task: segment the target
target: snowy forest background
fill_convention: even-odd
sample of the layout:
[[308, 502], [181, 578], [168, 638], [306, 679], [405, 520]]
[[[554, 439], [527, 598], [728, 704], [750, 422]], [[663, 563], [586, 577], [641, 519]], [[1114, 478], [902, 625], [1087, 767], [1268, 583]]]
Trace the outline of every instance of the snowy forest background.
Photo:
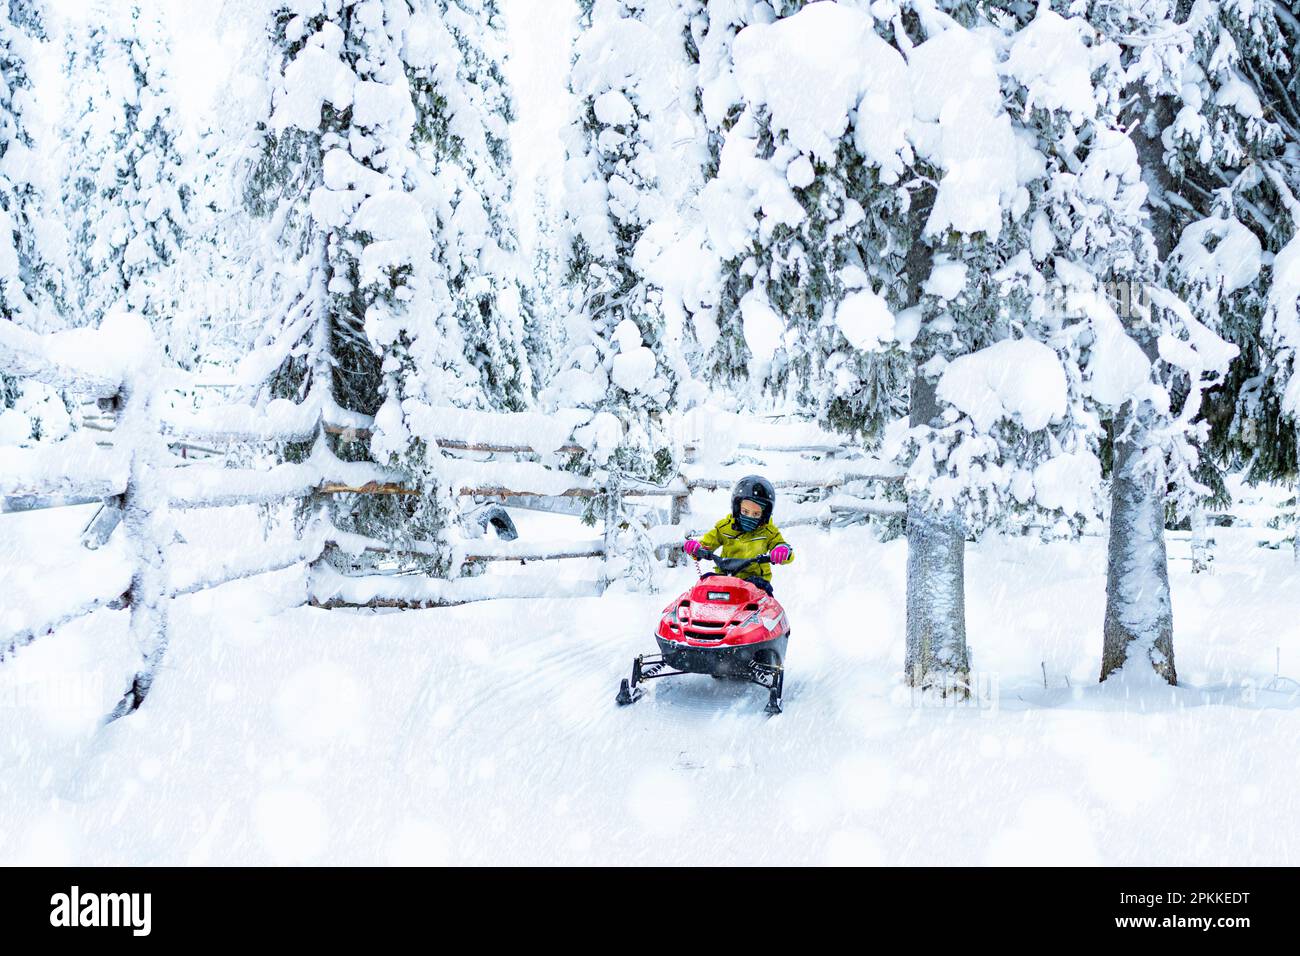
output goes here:
[[[215, 434], [238, 418], [247, 441], [198, 444], [198, 458], [256, 487], [255, 470], [297, 466], [345, 491], [199, 522], [160, 492], [92, 543], [135, 548], [126, 583], [159, 604], [155, 615], [107, 609], [115, 663], [103, 667], [91, 624], [45, 627], [90, 510], [30, 508], [16, 492], [0, 517], [10, 615], [0, 645], [12, 681], [93, 669], [111, 685], [88, 706], [15, 708], [9, 760], [28, 768], [31, 726], [55, 723], [68, 777], [32, 780], [22, 799], [112, 803], [106, 759], [83, 728], [88, 714], [139, 712], [156, 674], [179, 669], [164, 709], [227, 684], [177, 641], [258, 624], [294, 607], [306, 632], [351, 634], [378, 654], [265, 689], [294, 745], [349, 745], [367, 688], [392, 685], [362, 668], [409, 670], [422, 630], [470, 629], [508, 656], [515, 613], [585, 633], [626, 613], [611, 644], [588, 648], [593, 703], [648, 639], [661, 595], [685, 587], [670, 546], [726, 513], [725, 484], [691, 477], [770, 471], [790, 481], [774, 520], [805, 506], [822, 517], [790, 532], [801, 561], [776, 573], [805, 666], [803, 695], [847, 742], [826, 777], [859, 794], [830, 810], [806, 777], [797, 793], [825, 812], [789, 837], [840, 821], [824, 859], [921, 860], [941, 847], [893, 846], [888, 828], [843, 830], [841, 819], [928, 792], [925, 775], [876, 785], [885, 764], [845, 764], [868, 687], [888, 707], [899, 687], [965, 698], [992, 671], [1034, 707], [1078, 705], [1081, 680], [1103, 688], [1080, 709], [1242, 709], [1254, 729], [1262, 707], [1292, 772], [1295, 686], [1278, 672], [1295, 646], [1300, 310], [1300, 9], [1297, 0], [819, 0], [227, 0], [217, 3], [0, 0], [0, 299], [6, 343], [101, 371], [149, 349], [152, 405]], [[1072, 819], [1081, 833], [1052, 859], [1110, 859], [1091, 840], [1118, 818], [1149, 846], [1145, 807], [1179, 789], [1148, 728], [1124, 724], [1139, 748], [1091, 775], [1102, 821], [1057, 792], [1008, 807], [1001, 835], [970, 858], [1021, 862]], [[0, 479], [49, 490], [98, 453], [103, 409], [0, 354]], [[543, 537], [592, 542], [601, 559], [571, 562], [529, 593], [463, 560], [492, 488], [514, 482], [540, 497], [590, 489]], [[228, 564], [260, 549], [289, 549], [277, 570], [310, 575], [263, 608], [263, 594], [161, 610], [180, 586], [149, 585], [167, 547], [202, 540]], [[311, 773], [254, 800], [243, 859], [326, 860], [341, 842]], [[0, 856], [51, 853], [111, 861], [128, 851], [97, 838], [74, 810], [30, 810], [46, 829], [34, 844], [0, 832]], [[434, 858], [511, 858], [491, 829], [469, 846], [417, 814], [383, 839]], [[439, 601], [463, 577], [483, 596], [535, 602], [365, 617], [299, 606]], [[755, 764], [746, 731], [723, 720], [706, 763], [715, 787]], [[690, 798], [671, 759], [627, 799], [637, 820], [653, 823], [655, 798]], [[1235, 777], [1195, 812], [1295, 801]], [[1179, 732], [1214, 755], [1240, 731], [1229, 714]], [[399, 722], [404, 755], [419, 711], [448, 726], [427, 677]], [[601, 851], [569, 834], [517, 851], [599, 859]], [[1245, 845], [1239, 833], [1165, 858], [1219, 862]], [[156, 762], [165, 748], [157, 725], [111, 745]], [[452, 449], [451, 434], [541, 453], [467, 456]], [[973, 723], [951, 740], [1001, 761], [1004, 747]], [[820, 474], [869, 504], [816, 507]], [[430, 787], [488, 780], [444, 757]], [[755, 451], [795, 436], [819, 453], [775, 461]], [[560, 722], [579, 740], [597, 718], [570, 700]], [[636, 496], [685, 482], [684, 512]], [[1270, 845], [1274, 862], [1295, 861], [1295, 822]], [[286, 544], [316, 535], [339, 545], [319, 560]], [[569, 584], [595, 574], [602, 597], [570, 598]], [[469, 684], [480, 647], [449, 670]], [[198, 825], [206, 858], [222, 814]], [[382, 574], [427, 583], [376, 591]], [[52, 566], [21, 577], [44, 549]]]

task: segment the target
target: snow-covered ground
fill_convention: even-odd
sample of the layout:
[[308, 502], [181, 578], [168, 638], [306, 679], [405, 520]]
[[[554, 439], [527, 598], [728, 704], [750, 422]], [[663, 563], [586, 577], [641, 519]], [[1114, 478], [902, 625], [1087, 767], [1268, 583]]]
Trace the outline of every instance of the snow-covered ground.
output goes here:
[[[1097, 685], [1104, 592], [1104, 540], [1052, 544], [993, 538], [969, 548], [967, 570], [969, 631], [983, 706], [916, 706], [902, 685], [905, 541], [877, 542], [868, 530], [792, 529], [798, 561], [776, 572], [777, 590], [793, 621], [784, 715], [767, 719], [761, 689], [692, 676], [652, 683], [647, 697], [628, 709], [614, 705], [614, 692], [636, 653], [654, 651], [651, 629], [661, 607], [692, 579], [690, 566], [665, 571], [661, 593], [560, 600], [504, 600], [416, 612], [328, 611], [302, 606], [303, 575], [287, 571], [177, 601], [167, 661], [142, 712], [100, 730], [95, 722], [120, 692], [132, 665], [123, 612], [104, 611], [24, 649], [0, 665], [0, 863], [152, 864], [481, 863], [1295, 864], [1300, 861], [1300, 684], [1273, 678], [1280, 648], [1281, 672], [1300, 676], [1300, 581], [1288, 551], [1258, 548], [1256, 528], [1219, 529], [1214, 574], [1192, 576], [1184, 542], [1171, 542], [1179, 689], [1147, 683]], [[0, 516], [0, 576], [14, 581], [34, 541], [64, 545], [48, 576], [50, 595], [93, 568], [75, 542], [86, 508]], [[256, 539], [252, 510], [213, 517], [185, 532], [192, 545]], [[524, 534], [573, 519], [518, 514]]]

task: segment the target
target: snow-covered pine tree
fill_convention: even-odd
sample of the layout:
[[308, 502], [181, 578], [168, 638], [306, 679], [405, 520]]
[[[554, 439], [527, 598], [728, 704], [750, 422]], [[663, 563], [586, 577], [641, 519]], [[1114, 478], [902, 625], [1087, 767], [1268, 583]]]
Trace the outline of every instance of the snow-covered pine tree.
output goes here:
[[[168, 334], [183, 341], [177, 344], [176, 353], [194, 355], [200, 366], [226, 371], [238, 363], [261, 330], [259, 313], [264, 301], [259, 280], [269, 280], [254, 258], [261, 250], [262, 223], [247, 214], [239, 177], [246, 144], [223, 129], [201, 130], [194, 155], [193, 191], [187, 205], [187, 228], [177, 261], [170, 271], [171, 300], [165, 307], [177, 327]], [[241, 128], [235, 117], [222, 117], [228, 127]]]
[[[191, 118], [197, 134], [194, 192], [189, 207], [189, 228], [175, 275], [177, 294], [172, 310], [193, 332], [202, 364], [224, 377], [265, 338], [268, 306], [284, 288], [283, 271], [269, 265], [284, 256], [274, 252], [276, 224], [259, 214], [270, 206], [259, 198], [252, 177], [267, 147], [265, 126], [272, 102], [273, 86], [282, 76], [271, 64], [283, 62], [276, 46], [284, 41], [275, 29], [267, 27], [270, 11], [258, 1], [249, 11], [257, 13], [246, 34], [241, 32], [239, 45], [231, 44], [232, 61], [226, 78], [209, 95], [221, 107]], [[251, 378], [258, 385], [266, 370], [258, 368]]]
[[[15, 322], [39, 333], [64, 327], [67, 236], [51, 208], [52, 189], [47, 164], [40, 162], [37, 135], [39, 111], [29, 65], [45, 37], [46, 10], [41, 0], [0, 0], [0, 321]], [[52, 390], [37, 383], [21, 382], [0, 372], [0, 445], [62, 436], [70, 425], [67, 404]]]
[[45, 37], [43, 0], [7, 0], [0, 9], [0, 65], [3, 81], [0, 85], [0, 218], [0, 307], [4, 318], [39, 332], [61, 327], [64, 292], [63, 273], [67, 237], [50, 212], [45, 164], [38, 162], [33, 128], [36, 124], [37, 103], [28, 64]]
[[[1155, 673], [1170, 683], [1176, 683], [1172, 613], [1164, 533], [1167, 487], [1170, 479], [1166, 444], [1158, 432], [1169, 419], [1169, 395], [1150, 388], [1133, 391], [1113, 421], [1114, 440], [1107, 577], [1107, 594], [1101, 680], [1123, 667], [1128, 660], [1143, 657]], [[1147, 189], [1158, 197], [1172, 194], [1171, 179], [1164, 166], [1159, 129], [1149, 129], [1140, 117], [1131, 133]], [[1160, 311], [1153, 303], [1132, 301], [1123, 319], [1126, 341], [1137, 341], [1149, 369], [1154, 372], [1160, 359]], [[1156, 198], [1150, 228], [1154, 257], [1148, 251], [1138, 281], [1154, 282], [1159, 264], [1172, 250], [1173, 234], [1168, 214], [1169, 204]], [[1152, 116], [1159, 102], [1144, 91], [1138, 94], [1145, 113]]]
[[[1189, 13], [1176, 45], [1167, 46], [1160, 59], [1174, 63], [1183, 83], [1171, 93], [1175, 113], [1161, 140], [1177, 197], [1171, 204], [1173, 228], [1179, 237], [1168, 262], [1170, 287], [1185, 299], [1197, 317], [1241, 350], [1222, 384], [1206, 392], [1204, 418], [1209, 430], [1195, 476], [1215, 493], [1216, 502], [1227, 505], [1220, 468], [1244, 469], [1247, 481], [1291, 481], [1296, 474], [1294, 429], [1281, 418], [1281, 385], [1262, 329], [1271, 274], [1262, 253], [1276, 254], [1282, 248], [1289, 219], [1274, 176], [1286, 177], [1286, 129], [1295, 130], [1295, 73], [1285, 32], [1291, 30], [1293, 46], [1298, 38], [1286, 5], [1251, 1], [1229, 4], [1197, 4]], [[1203, 500], [1191, 486], [1181, 489], [1182, 513], [1196, 525], [1203, 519]], [[1119, 42], [1141, 45], [1143, 37], [1131, 37]]]
[[[770, 400], [841, 430], [877, 441], [885, 424], [905, 413], [910, 366], [895, 339], [889, 309], [900, 307], [906, 297], [900, 266], [909, 244], [905, 219], [907, 192], [896, 188], [903, 161], [894, 154], [908, 118], [906, 97], [889, 84], [903, 84], [901, 62], [874, 33], [870, 18], [849, 3], [821, 5], [796, 18], [807, 3], [791, 0], [773, 5], [714, 0], [700, 4], [691, 26], [700, 79], [700, 107], [710, 131], [712, 177], [698, 200], [712, 252], [720, 261], [714, 325], [704, 343], [709, 350], [708, 375], [718, 388], [742, 390], [747, 407]], [[843, 66], [861, 56], [866, 80]], [[842, 21], [849, 32], [822, 29], [821, 21]], [[885, 70], [877, 72], [880, 59], [892, 56]]]
[[[954, 4], [951, 21], [936, 12], [923, 18], [915, 47], [906, 22], [894, 39], [907, 47], [918, 171], [934, 188], [918, 195], [927, 216], [921, 239], [934, 248], [933, 266], [920, 289], [921, 328], [913, 347], [918, 372], [912, 386], [912, 426], [904, 445], [909, 454], [909, 669], [960, 682], [966, 653], [961, 618], [961, 541], [968, 534], [1021, 508], [1043, 509], [1065, 519], [1094, 512], [1098, 478], [1099, 417], [1138, 407], [1138, 431], [1120, 428], [1117, 466], [1126, 490], [1114, 532], [1113, 622], [1150, 612], [1144, 634], [1153, 664], [1164, 654], [1172, 668], [1166, 583], [1162, 608], [1164, 475], [1186, 484], [1196, 456], [1186, 441], [1204, 384], [1224, 367], [1233, 350], [1195, 319], [1178, 297], [1148, 285], [1157, 278], [1138, 149], [1125, 134], [1120, 113], [1130, 82], [1119, 47], [1079, 17], [1064, 18], [1044, 4], [1037, 9]], [[1130, 335], [1151, 328], [1161, 348], [1153, 360]], [[957, 62], [972, 80], [958, 90], [948, 80]], [[1151, 302], [1116, 292], [1148, 288]], [[1122, 601], [1145, 587], [1151, 602]], [[1170, 399], [1182, 382], [1185, 401]]]
[[66, 141], [71, 154], [65, 163], [64, 206], [75, 227], [77, 310], [83, 322], [94, 325], [111, 309], [128, 309], [149, 319], [172, 362], [191, 368], [196, 358], [193, 330], [176, 321], [173, 309], [184, 291], [177, 289], [174, 272], [189, 231], [189, 209], [195, 190], [195, 146], [184, 133], [167, 68], [167, 36], [156, 15], [135, 4], [126, 7], [101, 2], [91, 7], [88, 19], [75, 22], [71, 28], [69, 64], [72, 111]]
[[[1220, 378], [1237, 351], [1196, 318], [1178, 293], [1185, 283], [1169, 265], [1178, 241], [1178, 210], [1189, 205], [1179, 194], [1177, 156], [1171, 161], [1166, 147], [1178, 138], [1175, 126], [1180, 120], [1196, 126], [1201, 102], [1196, 84], [1206, 76], [1191, 60], [1187, 49], [1196, 35], [1195, 18], [1214, 14], [1207, 4], [1145, 4], [1099, 3], [1088, 8], [1088, 23], [1119, 46], [1118, 65], [1123, 75], [1121, 124], [1128, 129], [1143, 187], [1138, 215], [1143, 239], [1132, 273], [1119, 275], [1139, 294], [1122, 297], [1120, 309], [1122, 360], [1109, 362], [1128, 382], [1123, 388], [1110, 388], [1115, 415], [1106, 614], [1101, 680], [1133, 660], [1141, 660], [1140, 669], [1172, 683], [1177, 682], [1164, 532], [1167, 492], [1190, 499], [1205, 495], [1206, 489], [1195, 477], [1198, 462], [1197, 444], [1206, 438], [1207, 426], [1196, 422], [1205, 388]], [[1173, 98], [1187, 98], [1181, 111]], [[1104, 348], [1100, 337], [1093, 351]]]
[[123, 281], [119, 262], [112, 261], [112, 236], [125, 234], [128, 224], [124, 209], [115, 202], [105, 202], [107, 195], [116, 201], [119, 190], [116, 167], [120, 147], [126, 138], [125, 104], [135, 102], [136, 92], [129, 56], [129, 42], [121, 43], [116, 9], [103, 3], [87, 8], [88, 17], [69, 21], [65, 39], [68, 110], [61, 139], [62, 165], [65, 171], [62, 192], [63, 209], [73, 242], [71, 295], [76, 313], [91, 325], [122, 300]]
[[578, 471], [607, 476], [611, 492], [594, 501], [590, 519], [603, 515], [608, 530], [627, 523], [637, 557], [627, 565], [627, 575], [634, 583], [647, 577], [645, 541], [620, 507], [618, 488], [642, 482], [665, 483], [677, 470], [667, 417], [682, 399], [679, 391], [690, 375], [682, 351], [682, 310], [666, 308], [663, 290], [646, 273], [659, 250], [651, 226], [673, 216], [698, 183], [701, 156], [688, 133], [694, 130], [693, 74], [683, 44], [687, 21], [677, 0], [582, 0], [570, 82], [579, 115], [566, 133], [566, 283], [570, 297], [564, 365], [540, 397], [546, 406], [580, 406], [595, 413], [580, 437], [589, 452], [571, 464]]
[[525, 344], [535, 386], [539, 390], [546, 388], [557, 371], [563, 351], [564, 317], [562, 313], [564, 282], [565, 252], [556, 245], [555, 239], [560, 233], [561, 213], [554, 209], [544, 194], [538, 193], [535, 202], [536, 239], [532, 257], [532, 281], [529, 296], [531, 317]]
[[[1299, 475], [1294, 399], [1289, 399], [1297, 337], [1291, 327], [1296, 286], [1287, 280], [1287, 246], [1298, 231], [1294, 200], [1300, 187], [1300, 141], [1300, 3], [1243, 1], [1231, 4], [1196, 4], [1187, 14], [1177, 45], [1163, 55], [1180, 66], [1184, 82], [1170, 94], [1176, 113], [1168, 127], [1170, 143], [1165, 156], [1179, 197], [1172, 209], [1179, 240], [1171, 256], [1171, 276], [1199, 317], [1241, 350], [1222, 385], [1207, 394], [1205, 418], [1209, 428], [1206, 450], [1220, 468], [1242, 469], [1246, 481], [1294, 483]], [[1300, 536], [1294, 538], [1300, 561]]]
[[513, 177], [507, 126], [515, 118], [512, 98], [503, 73], [503, 26], [497, 0], [429, 0], [427, 11], [413, 19], [404, 50], [418, 118], [415, 130], [419, 155], [433, 171], [443, 246], [442, 257], [467, 357], [481, 375], [481, 398], [491, 409], [520, 410], [532, 403], [535, 373], [529, 361], [531, 294], [520, 257], [511, 201]]
[[[469, 363], [451, 291], [439, 224], [450, 218], [452, 206], [416, 149], [417, 133], [441, 126], [428, 112], [438, 101], [414, 97], [406, 44], [414, 35], [416, 47], [443, 28], [430, 4], [413, 9], [403, 0], [296, 0], [278, 5], [273, 15], [270, 95], [247, 180], [248, 207], [266, 222], [264, 258], [275, 302], [256, 350], [242, 367], [247, 375], [266, 382], [266, 395], [305, 403], [343, 435], [327, 435], [323, 426], [314, 443], [289, 449], [292, 456], [369, 461], [391, 466], [416, 495], [345, 495], [333, 499], [330, 518], [338, 527], [394, 542], [437, 539], [454, 504], [454, 490], [436, 477], [440, 456], [426, 409], [435, 405], [478, 406], [483, 400], [480, 371]], [[432, 556], [421, 565], [437, 573], [447, 570], [446, 557]], [[354, 441], [346, 428], [369, 427], [369, 441]]]

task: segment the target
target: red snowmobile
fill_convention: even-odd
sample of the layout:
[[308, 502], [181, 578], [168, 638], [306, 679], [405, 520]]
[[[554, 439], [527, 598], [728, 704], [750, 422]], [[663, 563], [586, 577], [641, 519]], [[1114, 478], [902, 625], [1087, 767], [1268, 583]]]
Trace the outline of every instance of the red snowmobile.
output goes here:
[[651, 679], [690, 673], [754, 682], [770, 691], [765, 713], [776, 714], [782, 711], [783, 663], [790, 633], [787, 616], [776, 599], [754, 584], [735, 575], [752, 565], [771, 561], [767, 554], [745, 559], [725, 559], [702, 549], [697, 558], [714, 561], [721, 574], [705, 573], [695, 585], [668, 605], [661, 617], [656, 634], [660, 655], [639, 655], [633, 662], [631, 679], [623, 678], [616, 700], [619, 705], [631, 704], [645, 694], [641, 684]]

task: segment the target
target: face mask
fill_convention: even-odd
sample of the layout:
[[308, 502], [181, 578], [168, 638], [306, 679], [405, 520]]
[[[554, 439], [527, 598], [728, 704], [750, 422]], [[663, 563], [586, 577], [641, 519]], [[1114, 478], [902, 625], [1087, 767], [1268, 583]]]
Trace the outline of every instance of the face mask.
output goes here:
[[738, 520], [738, 525], [742, 531], [747, 533], [756, 529], [759, 525], [760, 518], [746, 516], [742, 514]]

